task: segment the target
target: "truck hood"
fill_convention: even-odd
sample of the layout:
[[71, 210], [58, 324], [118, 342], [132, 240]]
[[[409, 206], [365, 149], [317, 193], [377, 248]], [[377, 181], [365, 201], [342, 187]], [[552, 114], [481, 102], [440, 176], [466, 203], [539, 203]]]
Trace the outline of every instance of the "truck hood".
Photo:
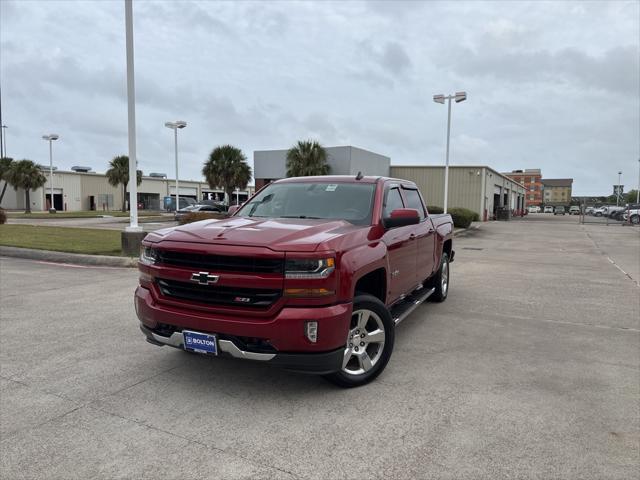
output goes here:
[[364, 228], [342, 220], [252, 218], [242, 217], [232, 217], [227, 219], [217, 220], [207, 220], [155, 231], [148, 234], [145, 240], [152, 242], [161, 242], [165, 241], [195, 243], [264, 247], [277, 251], [298, 251], [305, 252], [316, 251], [322, 244], [324, 249], [331, 249], [330, 241], [335, 238]]

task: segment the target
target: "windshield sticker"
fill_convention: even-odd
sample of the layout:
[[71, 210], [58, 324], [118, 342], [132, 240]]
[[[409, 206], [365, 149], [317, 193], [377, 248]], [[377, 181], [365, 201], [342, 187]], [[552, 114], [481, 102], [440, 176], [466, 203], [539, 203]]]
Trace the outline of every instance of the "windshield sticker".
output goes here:
[[336, 184], [330, 184], [326, 187], [325, 191], [330, 192], [332, 192], [336, 190], [338, 185]]

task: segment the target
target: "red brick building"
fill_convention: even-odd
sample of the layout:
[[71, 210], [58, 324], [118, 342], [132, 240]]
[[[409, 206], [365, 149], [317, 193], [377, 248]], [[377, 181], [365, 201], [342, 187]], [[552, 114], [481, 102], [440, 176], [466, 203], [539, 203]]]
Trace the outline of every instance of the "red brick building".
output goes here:
[[526, 189], [525, 200], [525, 206], [543, 206], [543, 187], [541, 171], [540, 169], [526, 169], [524, 170], [516, 170], [502, 174], [523, 185]]

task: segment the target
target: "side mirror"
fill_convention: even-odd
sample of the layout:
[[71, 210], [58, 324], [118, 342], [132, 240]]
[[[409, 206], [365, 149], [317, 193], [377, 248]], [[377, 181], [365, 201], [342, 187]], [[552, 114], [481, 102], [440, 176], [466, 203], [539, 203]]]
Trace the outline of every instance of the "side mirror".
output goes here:
[[229, 216], [229, 217], [234, 215], [240, 207], [240, 205], [233, 205], [229, 207], [227, 211], [227, 216]]
[[383, 219], [383, 223], [386, 229], [417, 224], [420, 222], [420, 217], [418, 211], [414, 209], [402, 208], [404, 209], [399, 209], [393, 210], [388, 218]]

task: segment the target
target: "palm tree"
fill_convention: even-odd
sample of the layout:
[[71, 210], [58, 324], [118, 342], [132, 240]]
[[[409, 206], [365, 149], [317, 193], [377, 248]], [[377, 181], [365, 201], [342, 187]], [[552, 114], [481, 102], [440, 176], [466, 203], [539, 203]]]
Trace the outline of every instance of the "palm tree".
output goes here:
[[202, 173], [211, 188], [222, 187], [227, 195], [230, 206], [232, 198], [233, 191], [236, 187], [242, 189], [246, 187], [251, 178], [252, 174], [251, 168], [246, 162], [246, 157], [239, 148], [229, 145], [223, 145], [215, 148], [210, 154], [208, 159], [203, 166]]
[[26, 204], [25, 213], [31, 213], [30, 202], [30, 191], [42, 187], [46, 182], [46, 178], [38, 166], [32, 161], [24, 159], [23, 160], [12, 162], [4, 177], [6, 181], [12, 185], [16, 191], [20, 188], [25, 189], [25, 196]]
[[[116, 187], [121, 183], [123, 186], [123, 193], [122, 212], [126, 212], [126, 189], [129, 182], [129, 158], [125, 155], [121, 155], [113, 158], [110, 162], [110, 167], [106, 172], [107, 179], [110, 185]], [[140, 185], [142, 178], [142, 170], [137, 170], [136, 181], [137, 185]]]
[[14, 159], [7, 157], [2, 157], [0, 160], [0, 180], [4, 180], [4, 185], [0, 194], [0, 205], [5, 194], [7, 187], [9, 183], [7, 179], [8, 172]]
[[327, 162], [327, 154], [325, 149], [316, 141], [306, 140], [308, 141], [298, 141], [296, 145], [289, 149], [286, 156], [287, 162], [287, 177], [304, 176], [327, 175], [330, 171], [330, 166]]

